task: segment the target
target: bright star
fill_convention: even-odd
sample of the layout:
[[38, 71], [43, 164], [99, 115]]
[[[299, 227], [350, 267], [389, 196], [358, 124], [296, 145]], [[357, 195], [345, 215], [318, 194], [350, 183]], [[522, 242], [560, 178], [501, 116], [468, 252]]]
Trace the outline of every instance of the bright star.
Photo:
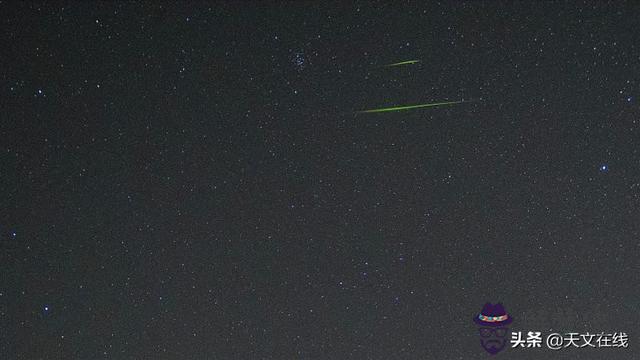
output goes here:
[[602, 164], [599, 169], [602, 172], [607, 172], [609, 170], [608, 165], [604, 164]]

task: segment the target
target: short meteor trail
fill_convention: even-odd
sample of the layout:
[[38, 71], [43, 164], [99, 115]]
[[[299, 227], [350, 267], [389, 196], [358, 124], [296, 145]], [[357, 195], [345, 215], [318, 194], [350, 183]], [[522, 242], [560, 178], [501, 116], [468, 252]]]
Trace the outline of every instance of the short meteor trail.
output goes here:
[[375, 113], [388, 112], [408, 110], [412, 109], [432, 107], [451, 105], [465, 103], [470, 101], [452, 101], [448, 102], [442, 102], [436, 103], [422, 104], [403, 106], [399, 106], [382, 108], [372, 109], [359, 111], [356, 113]]
[[389, 64], [388, 64], [383, 67], [391, 67], [407, 65], [418, 63], [421, 61], [419, 60], [407, 60], [409, 61], [405, 61]]

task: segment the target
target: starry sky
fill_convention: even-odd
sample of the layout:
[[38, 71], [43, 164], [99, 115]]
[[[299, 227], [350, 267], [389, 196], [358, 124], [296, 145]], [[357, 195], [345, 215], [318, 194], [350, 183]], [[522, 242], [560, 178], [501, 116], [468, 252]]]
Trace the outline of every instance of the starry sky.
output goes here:
[[[485, 359], [473, 320], [485, 302], [502, 302], [513, 319], [512, 330], [628, 332], [630, 348], [559, 351], [515, 350], [497, 356], [513, 359], [606, 359], [637, 359], [640, 353], [640, 87], [640, 6], [635, 2], [443, 2], [390, 4], [386, 2], [141, 2], [0, 2], [0, 359]], [[460, 104], [387, 113], [361, 114], [363, 109], [462, 100]], [[394, 67], [384, 65], [409, 60], [420, 62]]]

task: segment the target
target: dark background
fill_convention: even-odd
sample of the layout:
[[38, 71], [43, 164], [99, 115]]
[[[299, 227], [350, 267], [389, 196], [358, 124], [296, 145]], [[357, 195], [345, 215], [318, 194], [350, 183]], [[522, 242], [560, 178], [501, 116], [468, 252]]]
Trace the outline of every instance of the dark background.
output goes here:
[[[473, 320], [485, 302], [502, 302], [514, 320], [513, 331], [627, 332], [628, 349], [507, 350], [498, 356], [507, 359], [637, 359], [640, 355], [640, 244], [640, 108], [640, 8], [637, 2], [535, 2], [351, 3], [273, 2], [195, 3], [66, 2], [30, 3], [1, 1], [0, 18], [0, 359], [484, 359]], [[355, 114], [366, 108], [460, 100], [470, 101], [450, 106], [377, 114]], [[387, 68], [385, 64], [416, 59], [418, 64]]]

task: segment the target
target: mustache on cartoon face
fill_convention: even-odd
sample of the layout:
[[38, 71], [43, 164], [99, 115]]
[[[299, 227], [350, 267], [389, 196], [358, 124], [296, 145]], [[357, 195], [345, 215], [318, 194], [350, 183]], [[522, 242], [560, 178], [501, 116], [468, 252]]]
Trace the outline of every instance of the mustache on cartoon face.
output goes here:
[[487, 348], [499, 348], [503, 346], [504, 344], [504, 342], [500, 340], [485, 340], [483, 343], [483, 345]]

